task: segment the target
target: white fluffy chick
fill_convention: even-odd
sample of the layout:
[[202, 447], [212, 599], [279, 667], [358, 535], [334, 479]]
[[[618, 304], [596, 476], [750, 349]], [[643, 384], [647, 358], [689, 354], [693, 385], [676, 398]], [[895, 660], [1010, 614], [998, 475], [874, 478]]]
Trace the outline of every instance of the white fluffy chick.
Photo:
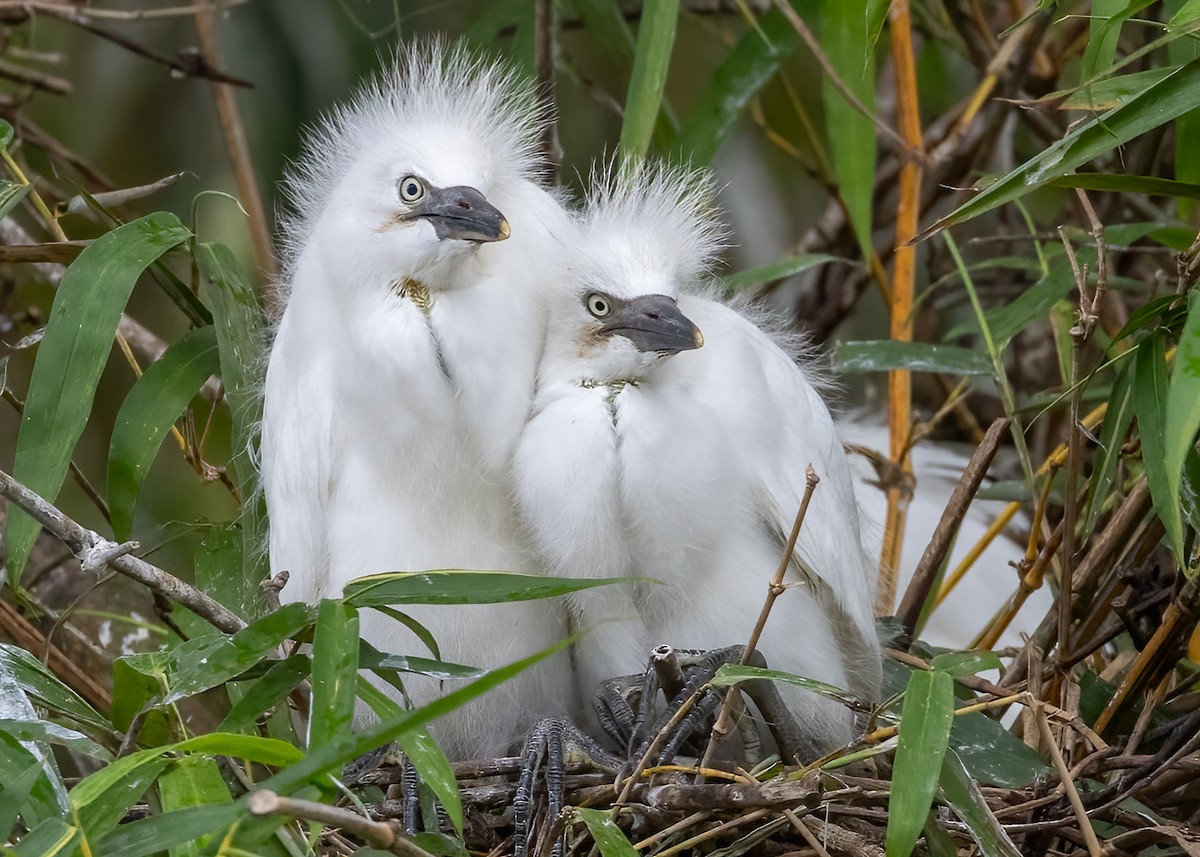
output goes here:
[[[871, 698], [879, 691], [880, 659], [872, 609], [875, 571], [862, 549], [850, 471], [829, 411], [804, 371], [762, 330], [736, 310], [696, 292], [723, 243], [706, 180], [678, 171], [644, 169], [625, 179], [600, 179], [583, 215], [583, 237], [553, 301], [532, 416], [517, 449], [515, 491], [526, 526], [550, 573], [578, 577], [630, 575], [660, 581], [589, 591], [571, 599], [574, 622], [591, 630], [574, 652], [580, 692], [590, 692], [602, 679], [641, 671], [655, 645], [711, 650], [748, 641], [805, 491], [805, 466], [811, 463], [821, 478], [785, 580], [791, 585], [776, 602], [758, 647], [771, 667], [818, 679]], [[815, 748], [829, 748], [850, 739], [854, 722], [845, 708], [791, 685], [778, 687]]]
[[[284, 224], [286, 301], [272, 346], [266, 382], [261, 464], [270, 519], [270, 565], [292, 573], [283, 598], [309, 601], [340, 596], [346, 582], [369, 573], [434, 569], [529, 570], [531, 563], [520, 547], [506, 479], [511, 456], [529, 410], [544, 322], [544, 289], [570, 221], [557, 199], [539, 184], [538, 134], [543, 121], [530, 88], [501, 65], [477, 61], [463, 50], [434, 43], [404, 50], [391, 70], [313, 130], [287, 186], [295, 216]], [[542, 649], [563, 636], [541, 602], [490, 606], [431, 606], [404, 609], [433, 632], [445, 661], [494, 668]], [[434, 725], [434, 732], [452, 757], [498, 756], [538, 717], [561, 710], [557, 689], [568, 679], [544, 665]], [[370, 609], [360, 622], [363, 638], [389, 653], [423, 654], [424, 646], [406, 626]], [[410, 677], [405, 685], [418, 704], [442, 691], [435, 680]]]

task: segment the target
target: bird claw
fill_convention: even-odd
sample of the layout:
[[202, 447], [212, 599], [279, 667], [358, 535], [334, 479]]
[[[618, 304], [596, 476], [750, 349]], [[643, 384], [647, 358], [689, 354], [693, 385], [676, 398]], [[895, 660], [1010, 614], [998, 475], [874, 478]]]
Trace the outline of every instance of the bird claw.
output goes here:
[[[655, 648], [644, 675], [617, 678], [604, 683], [594, 701], [602, 725], [611, 737], [627, 748], [627, 762], [621, 773], [631, 774], [651, 750], [660, 733], [669, 730], [661, 745], [646, 762], [658, 765], [670, 763], [691, 742], [696, 755], [702, 754], [723, 694], [705, 687], [722, 665], [740, 663], [745, 649], [741, 645], [707, 651], [674, 649], [666, 645]], [[799, 756], [809, 758], [819, 755], [772, 682], [763, 679], [741, 683], [742, 692], [755, 704], [784, 759]], [[754, 763], [761, 759], [763, 738], [757, 723], [748, 716], [734, 716], [745, 762]], [[702, 694], [676, 725], [670, 725], [689, 698], [698, 693]], [[756, 651], [750, 659], [751, 666], [766, 667], [766, 660]], [[658, 692], [670, 699], [665, 708], [659, 712]], [[739, 712], [745, 712], [745, 702], [738, 700]], [[611, 731], [606, 724], [617, 727]]]
[[[545, 818], [552, 821], [560, 814], [564, 806], [566, 766], [569, 760], [572, 764], [586, 764], [600, 770], [614, 772], [620, 767], [622, 760], [607, 751], [569, 721], [559, 718], [548, 718], [538, 723], [531, 732], [522, 755], [522, 763], [514, 801], [514, 857], [528, 857], [534, 818], [534, 802], [537, 771], [544, 766], [544, 775], [546, 807]], [[551, 848], [551, 857], [562, 857], [563, 845], [561, 835]]]

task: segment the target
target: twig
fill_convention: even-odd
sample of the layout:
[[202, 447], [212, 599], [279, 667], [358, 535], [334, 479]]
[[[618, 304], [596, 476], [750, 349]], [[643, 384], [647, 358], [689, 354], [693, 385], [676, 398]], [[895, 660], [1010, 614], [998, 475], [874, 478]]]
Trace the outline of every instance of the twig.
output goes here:
[[177, 74], [208, 79], [246, 88], [253, 88], [253, 84], [228, 75], [213, 67], [202, 56], [195, 54], [185, 54], [178, 59], [164, 55], [152, 50], [122, 34], [95, 23], [89, 15], [78, 11], [75, 6], [56, 3], [22, 4], [38, 12], [62, 20], [115, 44], [129, 51], [166, 67]]
[[1080, 830], [1085, 840], [1090, 857], [1099, 857], [1103, 854], [1101, 847], [1073, 780], [1052, 733], [1048, 721], [1039, 705], [1035, 703], [1033, 707], [1036, 721], [1043, 743], [1049, 751], [1060, 780], [1076, 816]]
[[[214, 79], [212, 90], [226, 147], [233, 169], [240, 199], [249, 217], [249, 229], [259, 267], [264, 277], [264, 297], [270, 306], [274, 303], [273, 290], [277, 269], [267, 217], [258, 186], [247, 139], [238, 108], [235, 93], [227, 81], [222, 82]], [[212, 9], [207, 9], [196, 13], [195, 25], [201, 56], [205, 65], [214, 67], [220, 65]]]
[[824, 52], [815, 36], [792, 6], [785, 0], [773, 0], [775, 6], [785, 17], [805, 43], [825, 74], [852, 108], [870, 120], [882, 134], [888, 138], [909, 157], [921, 158], [920, 141], [914, 146], [907, 134], [903, 136], [868, 109], [841, 78]]
[[[246, 623], [218, 602], [194, 587], [137, 557], [127, 554], [112, 557], [107, 564], [117, 571], [171, 600], [184, 606], [220, 630], [230, 634], [246, 627]], [[82, 560], [98, 548], [102, 550], [107, 546], [106, 540], [72, 520], [51, 504], [0, 469], [0, 493], [36, 520], [47, 530], [66, 544]]]
[[542, 129], [541, 147], [543, 157], [556, 184], [563, 153], [558, 139], [556, 116], [556, 61], [557, 45], [556, 38], [557, 28], [556, 3], [552, 0], [535, 0], [534, 10], [535, 60], [536, 89], [540, 107], [545, 115], [545, 123]]
[[937, 573], [964, 518], [968, 508], [983, 480], [1008, 426], [1007, 418], [997, 418], [988, 429], [982, 443], [977, 447], [953, 492], [932, 537], [919, 562], [897, 613], [908, 635], [914, 635], [918, 620], [931, 592]]
[[[778, 597], [785, 591], [784, 578], [792, 562], [796, 544], [814, 492], [820, 480], [810, 462], [806, 469], [806, 482], [804, 494], [778, 566], [768, 586], [767, 594], [755, 625], [740, 660], [740, 665], [745, 666], [750, 663], [774, 604]], [[712, 728], [709, 740], [700, 764], [700, 768], [709, 768], [716, 748], [728, 731], [728, 721], [735, 697], [740, 692], [737, 685], [733, 685], [727, 691], [718, 716]]]
[[[918, 232], [922, 173], [920, 160], [923, 148], [909, 1], [895, 0], [888, 11], [897, 107], [897, 118], [906, 148], [914, 156], [904, 160], [900, 170], [890, 308], [890, 339], [910, 342], [913, 338], [913, 309], [915, 282], [916, 246], [911, 242]], [[890, 615], [893, 609], [909, 498], [895, 485], [887, 491], [887, 510], [876, 603], [877, 615]], [[912, 473], [908, 442], [911, 425], [911, 373], [901, 369], [888, 372], [888, 417], [891, 459], [906, 473]]]
[[[155, 9], [143, 9], [123, 10], [88, 7], [81, 13], [91, 18], [125, 21], [134, 21], [161, 18], [190, 16], [203, 11], [221, 11], [247, 3], [250, 0], [221, 0], [221, 3], [202, 3]], [[0, 0], [0, 9], [19, 9], [37, 12], [42, 11], [53, 13], [61, 10], [62, 3], [58, 0]]]
[[418, 846], [404, 834], [399, 823], [394, 821], [377, 822], [349, 810], [305, 800], [283, 797], [270, 790], [257, 790], [247, 798], [247, 807], [252, 814], [258, 816], [277, 814], [299, 819], [313, 820], [330, 827], [339, 828], [365, 840], [371, 847], [386, 850], [403, 857], [433, 857], [430, 853]]
[[1079, 505], [1078, 490], [1083, 454], [1083, 433], [1079, 424], [1082, 398], [1082, 373], [1083, 351], [1097, 324], [1099, 303], [1106, 287], [1107, 269], [1103, 228], [1085, 192], [1078, 188], [1077, 195], [1089, 221], [1097, 253], [1096, 289], [1089, 290], [1087, 265], [1080, 266], [1063, 227], [1058, 229], [1075, 278], [1078, 293], [1078, 318], [1070, 333], [1073, 347], [1071, 367], [1070, 432], [1068, 440], [1067, 473], [1062, 549], [1058, 632], [1060, 653], [1066, 653], [1069, 649], [1072, 608], [1072, 583], [1076, 545], [1076, 527]]

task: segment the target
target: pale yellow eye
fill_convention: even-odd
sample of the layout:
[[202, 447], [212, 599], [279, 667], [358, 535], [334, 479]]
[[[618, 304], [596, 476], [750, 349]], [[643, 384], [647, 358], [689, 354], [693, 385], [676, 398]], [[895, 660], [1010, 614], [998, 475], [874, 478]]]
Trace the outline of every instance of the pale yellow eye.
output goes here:
[[402, 201], [409, 204], [419, 201], [425, 194], [425, 187], [422, 181], [415, 176], [410, 175], [401, 179], [398, 184], [399, 196]]
[[612, 310], [611, 301], [604, 295], [597, 293], [590, 293], [585, 300], [585, 304], [589, 312], [596, 318], [603, 318], [609, 315]]

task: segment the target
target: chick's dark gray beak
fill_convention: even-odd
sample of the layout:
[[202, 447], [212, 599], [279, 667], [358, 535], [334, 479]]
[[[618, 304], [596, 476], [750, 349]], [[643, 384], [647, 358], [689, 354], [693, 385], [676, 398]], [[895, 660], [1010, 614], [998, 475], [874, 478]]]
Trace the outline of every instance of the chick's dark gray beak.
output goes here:
[[486, 200], [483, 194], [470, 186], [456, 186], [447, 188], [430, 187], [419, 204], [413, 208], [411, 216], [427, 219], [434, 227], [437, 236], [441, 241], [449, 238], [478, 242], [492, 242], [507, 239], [511, 233], [509, 225], [503, 214]]
[[640, 351], [670, 354], [702, 347], [704, 340], [702, 334], [693, 322], [680, 311], [674, 299], [663, 295], [645, 295], [615, 305], [611, 315], [606, 319], [601, 329], [603, 333], [623, 336], [631, 341]]

